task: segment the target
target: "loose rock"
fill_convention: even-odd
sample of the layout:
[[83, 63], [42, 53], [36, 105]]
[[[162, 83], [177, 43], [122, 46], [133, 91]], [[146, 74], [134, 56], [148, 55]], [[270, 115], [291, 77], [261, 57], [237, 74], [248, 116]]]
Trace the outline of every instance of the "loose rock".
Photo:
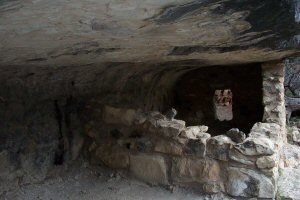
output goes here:
[[273, 142], [266, 138], [262, 137], [260, 138], [247, 138], [243, 143], [235, 145], [234, 148], [235, 148], [245, 155], [251, 156], [266, 155], [270, 155], [274, 154], [275, 150], [275, 147]]
[[227, 131], [226, 135], [231, 138], [234, 142], [238, 143], [242, 143], [246, 138], [246, 134], [243, 132], [238, 130], [240, 129], [237, 128], [233, 128], [231, 129], [228, 131]]

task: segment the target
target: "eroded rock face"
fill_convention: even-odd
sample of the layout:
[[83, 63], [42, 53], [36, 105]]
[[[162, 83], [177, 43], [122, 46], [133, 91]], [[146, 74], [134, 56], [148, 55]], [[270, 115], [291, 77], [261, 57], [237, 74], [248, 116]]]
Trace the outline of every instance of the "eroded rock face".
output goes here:
[[[2, 53], [0, 59], [2, 64], [32, 64], [43, 65], [54, 64], [63, 66], [70, 65], [80, 65], [113, 62], [147, 62], [172, 61], [195, 59], [215, 65], [219, 63], [248, 62], [256, 62], [266, 60], [273, 60], [295, 52], [299, 44], [298, 4], [294, 1], [277, 0], [255, 1], [249, 0], [241, 2], [232, 0], [228, 1], [206, 1], [184, 0], [149, 1], [141, 2], [136, 0], [120, 1], [83, 1], [75, 0], [71, 4], [67, 1], [54, 2], [50, 1], [29, 2], [19, 1], [5, 1], [0, 4], [1, 18], [0, 23], [3, 30], [0, 34]], [[270, 48], [267, 52], [264, 48]], [[279, 52], [274, 50], [286, 50]]]

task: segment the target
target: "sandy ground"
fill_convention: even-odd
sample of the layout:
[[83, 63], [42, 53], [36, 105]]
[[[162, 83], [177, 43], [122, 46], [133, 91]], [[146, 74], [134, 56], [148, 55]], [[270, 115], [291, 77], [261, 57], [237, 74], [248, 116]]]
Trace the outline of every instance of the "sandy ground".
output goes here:
[[223, 196], [222, 194], [214, 195], [205, 195], [197, 194], [192, 191], [177, 187], [171, 188], [167, 188], [156, 186], [152, 186], [132, 178], [130, 178], [123, 172], [115, 172], [105, 168], [80, 165], [81, 166], [73, 166], [65, 170], [60, 167], [53, 171], [52, 178], [48, 178], [43, 183], [26, 185], [21, 187], [15, 191], [9, 192], [0, 197], [1, 200], [209, 200], [232, 199]]

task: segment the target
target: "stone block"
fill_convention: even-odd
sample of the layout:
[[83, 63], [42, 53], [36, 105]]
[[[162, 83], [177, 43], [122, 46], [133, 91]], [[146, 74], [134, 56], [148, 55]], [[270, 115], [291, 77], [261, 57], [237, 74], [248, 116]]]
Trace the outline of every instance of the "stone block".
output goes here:
[[228, 155], [230, 147], [235, 144], [230, 138], [224, 135], [220, 135], [210, 138], [207, 142], [207, 146], [206, 150], [207, 156], [211, 157], [212, 158], [224, 161], [228, 161], [229, 159], [229, 155]]
[[129, 164], [129, 154], [126, 149], [123, 148], [117, 145], [111, 144], [102, 144], [97, 148], [95, 153], [96, 157], [97, 158], [103, 162], [106, 166], [113, 168], [119, 169], [123, 168], [127, 168]]
[[185, 183], [194, 182], [203, 183], [219, 181], [220, 179], [220, 167], [218, 162], [214, 160], [208, 159], [200, 159], [194, 158], [182, 157], [180, 158], [173, 158], [172, 165], [172, 178], [174, 182], [181, 183]]
[[267, 138], [263, 137], [259, 137], [261, 138], [247, 138], [244, 142], [240, 144], [234, 145], [234, 149], [235, 148], [243, 154], [249, 156], [254, 156], [271, 155], [275, 153], [275, 146], [273, 142]]
[[249, 137], [256, 138], [261, 137], [265, 137], [273, 140], [276, 141], [278, 140], [281, 130], [279, 125], [275, 123], [265, 123], [257, 122], [259, 123], [255, 123], [251, 130]]
[[181, 132], [185, 129], [185, 122], [180, 120], [169, 120], [159, 119], [161, 120], [156, 120], [155, 123], [152, 123], [149, 128], [149, 131], [155, 134], [159, 134], [165, 137], [173, 138], [178, 137]]
[[276, 155], [271, 155], [273, 156], [264, 156], [257, 159], [256, 164], [258, 168], [263, 169], [267, 168], [269, 169], [275, 167], [278, 163], [278, 161]]
[[183, 153], [183, 147], [175, 142], [163, 140], [160, 140], [156, 142], [154, 149], [154, 151], [161, 153], [165, 153], [165, 154], [181, 156]]
[[236, 149], [235, 148], [231, 148], [229, 151], [229, 156], [230, 160], [240, 163], [244, 165], [253, 166], [255, 166], [256, 158], [252, 156], [246, 156], [244, 155]]
[[184, 153], [188, 155], [192, 155], [196, 156], [203, 157], [206, 155], [206, 142], [199, 139], [190, 139], [186, 144], [185, 148], [184, 149]]
[[142, 180], [152, 184], [168, 184], [167, 167], [167, 165], [165, 159], [161, 156], [155, 155], [140, 154], [136, 155], [130, 155], [130, 172], [136, 177]]

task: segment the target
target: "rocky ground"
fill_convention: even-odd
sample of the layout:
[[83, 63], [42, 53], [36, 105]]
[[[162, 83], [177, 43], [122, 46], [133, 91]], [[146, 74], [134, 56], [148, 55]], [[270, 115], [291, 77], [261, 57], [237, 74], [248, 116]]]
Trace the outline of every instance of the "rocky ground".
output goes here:
[[[95, 166], [90, 166], [83, 162], [68, 166], [58, 166], [49, 174], [49, 178], [42, 182], [37, 184], [30, 184], [22, 186], [16, 190], [8, 192], [1, 196], [0, 200], [179, 200], [183, 199], [188, 200], [233, 200], [234, 198], [227, 197], [222, 194], [212, 195], [203, 195], [187, 189], [176, 187], [167, 188], [159, 186], [152, 186], [128, 176], [124, 171], [116, 172], [103, 167]], [[285, 199], [300, 200], [300, 162], [298, 163], [300, 156], [300, 146], [288, 144], [284, 148], [285, 168], [280, 170], [280, 175], [278, 187], [279, 188], [278, 197]]]
[[189, 190], [177, 187], [171, 188], [166, 188], [158, 186], [152, 186], [134, 179], [130, 178], [123, 172], [116, 172], [99, 167], [86, 166], [84, 165], [74, 165], [70, 168], [66, 169], [59, 167], [55, 170], [51, 176], [56, 175], [55, 178], [50, 178], [39, 184], [32, 184], [23, 186], [17, 190], [9, 192], [0, 197], [1, 200], [179, 200], [183, 199], [188, 200], [217, 200], [221, 199], [228, 200], [233, 199], [228, 197], [223, 196], [223, 194], [213, 195], [201, 195]]
[[282, 197], [281, 198], [281, 199], [285, 199], [300, 200], [300, 147], [297, 145], [295, 145], [288, 144], [284, 146], [283, 152], [285, 159], [285, 168], [280, 170], [279, 174], [280, 173], [278, 185], [278, 196]]

